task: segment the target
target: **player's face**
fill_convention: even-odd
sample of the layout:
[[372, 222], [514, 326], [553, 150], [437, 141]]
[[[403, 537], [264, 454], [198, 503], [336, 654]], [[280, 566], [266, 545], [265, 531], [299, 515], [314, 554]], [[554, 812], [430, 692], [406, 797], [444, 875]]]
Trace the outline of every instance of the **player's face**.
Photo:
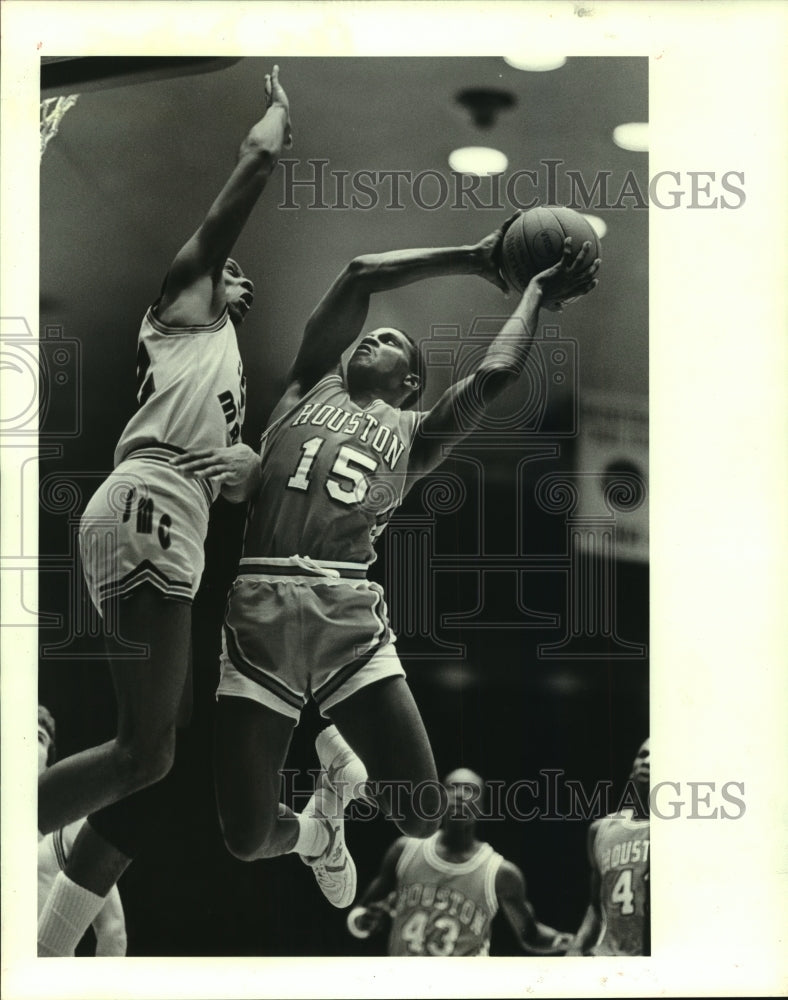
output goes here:
[[648, 786], [650, 782], [650, 741], [647, 739], [642, 745], [635, 758], [630, 777], [636, 782]]
[[223, 269], [226, 299], [231, 320], [236, 327], [240, 324], [251, 307], [254, 297], [254, 285], [243, 273], [239, 265], [232, 258], [228, 258]]
[[348, 364], [348, 372], [351, 377], [362, 378], [365, 384], [385, 388], [397, 389], [401, 386], [406, 376], [411, 373], [413, 346], [405, 335], [399, 330], [384, 327], [365, 334], [350, 357]]
[[481, 801], [483, 793], [483, 783], [481, 778], [476, 774], [468, 769], [462, 768], [450, 773], [443, 782], [448, 798], [448, 806], [445, 816], [445, 823], [452, 824], [460, 824], [474, 823], [481, 809]]
[[47, 731], [40, 725], [38, 728], [38, 773], [40, 774], [47, 768], [47, 760], [51, 743], [50, 737]]

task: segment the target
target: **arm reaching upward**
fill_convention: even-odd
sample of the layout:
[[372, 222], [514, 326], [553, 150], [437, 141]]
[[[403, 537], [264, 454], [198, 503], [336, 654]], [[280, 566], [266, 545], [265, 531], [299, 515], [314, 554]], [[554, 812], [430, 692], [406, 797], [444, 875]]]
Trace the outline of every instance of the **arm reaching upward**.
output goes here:
[[505, 291], [506, 285], [499, 273], [501, 238], [515, 214], [498, 230], [474, 245], [458, 247], [410, 249], [355, 257], [341, 272], [307, 321], [302, 343], [292, 369], [290, 382], [298, 382], [302, 393], [339, 363], [342, 354], [360, 334], [368, 312], [370, 297], [374, 293], [398, 288], [433, 277], [468, 274], [481, 276]]
[[[445, 456], [446, 452], [463, 438], [481, 422], [488, 404], [517, 379], [524, 369], [537, 327], [539, 311], [543, 307], [559, 312], [566, 300], [586, 294], [596, 286], [600, 260], [590, 261], [590, 243], [584, 243], [576, 256], [572, 254], [571, 239], [566, 239], [561, 261], [531, 279], [517, 307], [491, 343], [479, 368], [472, 374], [450, 386], [423, 420], [412, 448], [409, 470], [412, 481], [434, 468]], [[465, 414], [462, 423], [458, 418], [460, 414]]]
[[522, 949], [529, 954], [540, 955], [555, 955], [563, 953], [571, 942], [571, 936], [539, 922], [536, 918], [532, 907], [527, 898], [525, 880], [521, 870], [505, 859], [501, 864], [497, 873], [495, 886], [499, 904]]
[[236, 165], [199, 227], [176, 255], [167, 275], [158, 312], [162, 320], [173, 325], [186, 325], [211, 322], [218, 316], [225, 303], [225, 288], [223, 273], [226, 261], [277, 163], [283, 146], [290, 141], [289, 104], [278, 77], [278, 66], [274, 66], [272, 73], [265, 81], [266, 109], [263, 116], [251, 129], [241, 145]]

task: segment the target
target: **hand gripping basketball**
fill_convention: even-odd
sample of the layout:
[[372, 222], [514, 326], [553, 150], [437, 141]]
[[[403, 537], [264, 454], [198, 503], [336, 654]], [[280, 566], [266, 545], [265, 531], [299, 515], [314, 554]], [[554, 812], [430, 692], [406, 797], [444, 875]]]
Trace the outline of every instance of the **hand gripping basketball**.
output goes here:
[[558, 262], [535, 276], [531, 280], [541, 286], [543, 297], [542, 305], [550, 311], [560, 312], [565, 304], [569, 304], [594, 289], [598, 283], [597, 273], [601, 263], [600, 259], [592, 257], [592, 245], [590, 241], [584, 242], [577, 254], [573, 253], [571, 237], [564, 241], [562, 257]]
[[501, 268], [503, 276], [511, 287], [522, 293], [532, 278], [562, 260], [566, 239], [570, 238], [576, 250], [587, 242], [591, 244], [591, 253], [588, 259], [589, 263], [600, 256], [600, 247], [596, 233], [587, 217], [572, 209], [561, 206], [541, 206], [518, 214], [514, 220], [507, 220], [506, 229], [501, 249]]

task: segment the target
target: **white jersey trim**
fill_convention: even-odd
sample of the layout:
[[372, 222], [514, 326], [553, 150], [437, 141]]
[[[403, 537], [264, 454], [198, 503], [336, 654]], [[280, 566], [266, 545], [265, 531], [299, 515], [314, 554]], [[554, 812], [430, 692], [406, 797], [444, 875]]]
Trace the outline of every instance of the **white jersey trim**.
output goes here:
[[148, 308], [146, 316], [150, 324], [157, 332], [165, 335], [180, 334], [209, 333], [216, 332], [223, 327], [229, 319], [229, 312], [226, 305], [217, 319], [207, 324], [190, 324], [186, 326], [173, 326], [165, 323], [157, 317], [155, 310], [158, 303], [154, 303]]
[[287, 410], [272, 423], [263, 430], [260, 442], [260, 454], [272, 432], [291, 416], [315, 394], [333, 381], [341, 388], [345, 388], [345, 384], [341, 374], [335, 371], [331, 371], [317, 382]]
[[401, 854], [396, 866], [396, 873], [399, 878], [403, 877], [406, 867], [415, 857], [422, 843], [421, 839], [407, 838]]
[[485, 887], [489, 911], [491, 918], [498, 912], [498, 899], [495, 884], [497, 876], [500, 866], [503, 861], [503, 856], [492, 850], [492, 856], [490, 857], [485, 879]]
[[478, 849], [470, 858], [463, 862], [449, 862], [439, 856], [436, 849], [437, 842], [441, 831], [422, 841], [425, 860], [436, 870], [446, 874], [468, 874], [476, 870], [487, 861], [493, 852], [493, 848], [488, 843], [481, 843]]

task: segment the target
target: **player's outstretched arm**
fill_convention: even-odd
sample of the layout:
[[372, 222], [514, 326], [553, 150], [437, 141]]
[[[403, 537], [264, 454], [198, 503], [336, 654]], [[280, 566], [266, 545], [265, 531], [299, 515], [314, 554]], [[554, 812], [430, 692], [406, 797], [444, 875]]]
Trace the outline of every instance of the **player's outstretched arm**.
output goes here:
[[508, 287], [500, 275], [500, 250], [503, 234], [518, 214], [514, 214], [500, 229], [475, 244], [458, 247], [410, 249], [358, 256], [349, 262], [333, 283], [307, 322], [302, 343], [291, 372], [291, 382], [298, 382], [304, 392], [339, 363], [342, 354], [360, 334], [367, 316], [370, 298], [373, 293], [399, 288], [429, 278], [454, 275], [479, 275], [505, 291]]
[[389, 848], [384, 856], [379, 872], [359, 897], [359, 904], [351, 909], [347, 918], [348, 929], [353, 936], [360, 938], [366, 938], [380, 930], [392, 913], [391, 897], [396, 891], [397, 882], [396, 875], [396, 868], [405, 844], [405, 838], [399, 838]]
[[[265, 78], [266, 107], [263, 116], [251, 129], [241, 145], [235, 167], [198, 229], [176, 255], [168, 272], [159, 308], [159, 315], [166, 323], [178, 318], [167, 314], [188, 308], [190, 322], [198, 322], [202, 312], [205, 322], [213, 321], [224, 306], [224, 287], [222, 272], [226, 261], [277, 163], [283, 147], [290, 137], [289, 103], [278, 77], [278, 66], [274, 66], [272, 73]], [[196, 309], [198, 319], [191, 319], [191, 313]]]
[[541, 923], [536, 918], [532, 907], [526, 896], [526, 888], [524, 876], [518, 867], [505, 859], [501, 864], [497, 873], [495, 886], [499, 904], [522, 949], [529, 954], [549, 956], [563, 954], [573, 937]]
[[117, 886], [113, 886], [107, 896], [105, 904], [92, 924], [96, 937], [96, 957], [121, 957], [126, 955], [127, 941], [125, 917], [119, 892]]
[[539, 312], [542, 307], [559, 310], [566, 301], [588, 293], [596, 286], [600, 260], [590, 260], [591, 244], [586, 242], [575, 256], [572, 251], [571, 240], [566, 239], [561, 260], [531, 279], [513, 313], [491, 343], [478, 369], [472, 374], [450, 386], [424, 418], [414, 441], [408, 469], [413, 479], [430, 471], [445, 457], [447, 449], [455, 445], [480, 424], [490, 402], [518, 379], [524, 369], [537, 327]]
[[567, 951], [567, 956], [580, 956], [588, 954], [590, 949], [598, 941], [602, 925], [602, 918], [600, 903], [601, 880], [594, 859], [593, 850], [597, 829], [597, 824], [593, 823], [589, 830], [587, 842], [587, 852], [591, 868], [590, 877], [589, 904], [580, 926], [575, 934], [571, 944]]
[[220, 487], [222, 496], [233, 503], [241, 503], [255, 495], [260, 486], [261, 474], [260, 456], [246, 444], [240, 443], [226, 447], [193, 451], [174, 456], [169, 463], [187, 478], [209, 480]]

